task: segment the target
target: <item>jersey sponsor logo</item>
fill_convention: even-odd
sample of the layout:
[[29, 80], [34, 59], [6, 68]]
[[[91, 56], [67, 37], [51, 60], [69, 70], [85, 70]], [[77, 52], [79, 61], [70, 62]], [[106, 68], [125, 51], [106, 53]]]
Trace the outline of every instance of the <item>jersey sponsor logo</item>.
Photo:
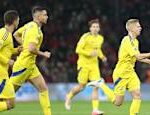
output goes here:
[[2, 38], [4, 41], [8, 38], [9, 33], [6, 31]]

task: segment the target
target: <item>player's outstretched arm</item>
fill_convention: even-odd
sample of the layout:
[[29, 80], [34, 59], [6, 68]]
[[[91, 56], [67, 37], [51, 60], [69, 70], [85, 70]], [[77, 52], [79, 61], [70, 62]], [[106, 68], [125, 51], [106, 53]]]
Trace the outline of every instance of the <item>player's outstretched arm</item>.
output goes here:
[[150, 58], [150, 53], [141, 53], [136, 55], [135, 56], [138, 61], [139, 61], [146, 58]]
[[144, 59], [138, 60], [138, 61], [148, 64], [150, 64], [150, 59], [146, 58]]
[[45, 57], [46, 58], [50, 58], [51, 54], [51, 53], [47, 51], [43, 52], [38, 50], [36, 45], [37, 44], [32, 42], [30, 43], [29, 44], [29, 48], [28, 46], [29, 52], [31, 52], [33, 54]]

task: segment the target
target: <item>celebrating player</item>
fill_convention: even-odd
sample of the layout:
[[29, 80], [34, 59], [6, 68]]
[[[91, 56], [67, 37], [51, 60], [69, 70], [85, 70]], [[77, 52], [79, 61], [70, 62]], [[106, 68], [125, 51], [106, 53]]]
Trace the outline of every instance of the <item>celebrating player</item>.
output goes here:
[[140, 81], [134, 69], [135, 64], [136, 60], [142, 62], [149, 64], [150, 64], [150, 60], [148, 58], [150, 57], [150, 53], [140, 53], [139, 50], [139, 43], [137, 39], [137, 38], [140, 34], [142, 29], [138, 19], [129, 19], [126, 23], [126, 28], [128, 32], [128, 35], [124, 37], [121, 43], [119, 51], [119, 57], [118, 62], [114, 71], [113, 76], [114, 83], [115, 87], [113, 92], [109, 87], [107, 87], [103, 81], [103, 80], [92, 82], [91, 81], [88, 85], [99, 87], [100, 87], [112, 102], [114, 104], [118, 106], [122, 105], [124, 99], [125, 91], [128, 90], [131, 94], [133, 99], [130, 108], [130, 115], [136, 115], [139, 113], [141, 102], [140, 82]]
[[14, 36], [18, 42], [22, 44], [23, 48], [23, 51], [22, 51], [14, 64], [13, 68], [13, 72], [11, 76], [10, 80], [14, 86], [16, 92], [20, 86], [25, 82], [28, 81], [32, 84], [38, 89], [39, 93], [39, 97], [40, 103], [44, 113], [44, 115], [51, 115], [50, 102], [49, 98], [48, 89], [44, 79], [43, 78], [43, 77], [39, 71], [38, 68], [35, 63], [36, 61], [36, 57], [38, 56], [42, 56], [46, 58], [50, 58], [50, 52], [46, 51], [44, 52], [40, 51], [40, 47], [43, 40], [43, 35], [41, 29], [42, 26], [47, 23], [48, 16], [47, 13], [46, 9], [40, 6], [37, 6], [32, 9], [32, 11], [33, 21], [30, 22], [26, 24], [22, 27], [17, 30], [14, 34]]
[[[99, 70], [98, 58], [102, 59], [103, 62], [106, 62], [106, 58], [103, 54], [101, 48], [102, 45], [104, 40], [102, 35], [99, 34], [100, 28], [99, 20], [98, 19], [94, 19], [89, 22], [89, 28], [90, 32], [83, 34], [79, 41], [77, 45], [76, 52], [78, 55], [78, 63], [77, 61], [78, 67], [77, 66], [78, 72], [78, 85], [71, 89], [71, 91], [67, 94], [66, 99], [65, 105], [66, 109], [70, 109], [71, 105], [71, 99], [77, 94], [81, 91], [83, 90], [86, 85], [89, 79], [91, 81], [100, 80], [101, 78]], [[98, 90], [97, 88], [93, 88], [92, 99], [93, 110], [92, 115], [99, 115], [105, 113], [102, 111], [98, 110], [99, 104], [98, 94]]]

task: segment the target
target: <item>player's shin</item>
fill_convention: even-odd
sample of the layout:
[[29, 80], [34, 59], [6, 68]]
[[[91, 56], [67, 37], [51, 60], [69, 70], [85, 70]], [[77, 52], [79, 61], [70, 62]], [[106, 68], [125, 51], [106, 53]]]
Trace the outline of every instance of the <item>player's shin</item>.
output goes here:
[[98, 110], [99, 104], [98, 93], [98, 89], [96, 88], [93, 89], [92, 98], [92, 102], [93, 110]]
[[40, 105], [41, 104], [44, 114], [45, 115], [51, 115], [51, 109], [49, 97], [48, 90], [41, 92], [39, 94]]
[[80, 92], [84, 89], [85, 85], [78, 84], [80, 85], [75, 86], [67, 95], [68, 98], [71, 99]]
[[140, 99], [133, 99], [130, 109], [130, 115], [134, 115], [138, 114], [140, 109], [141, 101]]
[[103, 84], [100, 86], [102, 90], [103, 90], [105, 94], [109, 99], [112, 103], [113, 102], [115, 101], [115, 95], [112, 89], [111, 89], [105, 84]]

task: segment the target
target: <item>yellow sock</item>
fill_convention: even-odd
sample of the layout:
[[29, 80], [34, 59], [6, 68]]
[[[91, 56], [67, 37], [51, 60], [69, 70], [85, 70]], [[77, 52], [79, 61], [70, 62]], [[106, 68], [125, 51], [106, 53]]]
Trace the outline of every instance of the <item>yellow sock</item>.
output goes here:
[[95, 99], [96, 100], [92, 100], [93, 111], [94, 110], [98, 110], [99, 104], [99, 100]]
[[70, 91], [67, 95], [68, 98], [71, 99], [73, 98], [73, 93], [71, 92]]
[[8, 110], [7, 109], [7, 105], [5, 101], [0, 101], [0, 111]]
[[39, 93], [39, 97], [40, 103], [44, 113], [44, 115], [51, 115], [51, 110], [49, 96], [48, 91], [44, 91]]
[[139, 99], [133, 99], [130, 109], [130, 115], [135, 115], [139, 113], [140, 106], [141, 104], [141, 100]]
[[115, 100], [115, 95], [112, 89], [109, 88], [106, 84], [102, 84], [100, 87], [104, 92], [107, 97], [108, 97], [111, 102], [114, 102]]

